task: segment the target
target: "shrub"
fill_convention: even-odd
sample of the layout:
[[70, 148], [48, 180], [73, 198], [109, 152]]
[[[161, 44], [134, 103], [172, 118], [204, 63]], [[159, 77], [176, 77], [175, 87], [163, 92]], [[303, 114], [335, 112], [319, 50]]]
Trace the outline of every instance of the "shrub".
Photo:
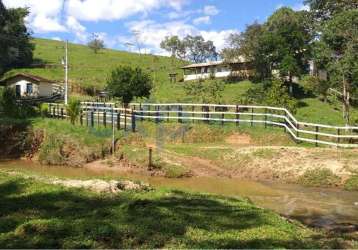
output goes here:
[[81, 104], [79, 100], [71, 99], [68, 104], [66, 108], [68, 116], [70, 117], [71, 124], [75, 124], [75, 122], [79, 115], [80, 114], [80, 110]]
[[347, 180], [346, 181], [344, 184], [344, 189], [351, 191], [358, 191], [358, 175], [353, 175], [355, 176], [352, 176]]
[[40, 113], [42, 118], [44, 118], [48, 116], [49, 112], [49, 105], [46, 103], [42, 103], [40, 106]]
[[324, 187], [335, 186], [339, 184], [340, 178], [334, 174], [331, 170], [325, 168], [321, 168], [319, 169], [313, 169], [305, 171], [305, 173], [301, 176], [300, 177], [298, 181], [302, 184], [304, 185], [318, 187]]
[[322, 80], [321, 80], [317, 77], [308, 75], [308, 76], [303, 77], [302, 81], [301, 79], [301, 84], [304, 89], [307, 93], [312, 93], [316, 95], [321, 99], [326, 102], [328, 94], [328, 90], [330, 86], [328, 81]]
[[244, 97], [243, 102], [247, 104], [257, 104], [288, 108], [292, 113], [295, 113], [297, 109], [298, 104], [297, 100], [289, 95], [287, 88], [282, 81], [278, 79], [266, 81], [263, 83], [255, 86], [251, 88], [245, 93]]

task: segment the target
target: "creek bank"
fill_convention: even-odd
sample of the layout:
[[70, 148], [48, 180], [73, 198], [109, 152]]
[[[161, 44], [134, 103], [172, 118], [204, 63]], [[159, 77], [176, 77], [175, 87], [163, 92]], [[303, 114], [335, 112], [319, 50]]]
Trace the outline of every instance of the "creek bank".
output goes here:
[[127, 180], [114, 180], [92, 179], [88, 180], [68, 179], [62, 179], [51, 177], [47, 178], [35, 175], [27, 175], [20, 173], [11, 171], [5, 172], [13, 176], [19, 176], [26, 179], [33, 179], [45, 183], [55, 185], [59, 185], [70, 188], [81, 188], [98, 193], [111, 193], [116, 194], [125, 191], [149, 191], [153, 189], [150, 185], [142, 182], [136, 181], [138, 182]]

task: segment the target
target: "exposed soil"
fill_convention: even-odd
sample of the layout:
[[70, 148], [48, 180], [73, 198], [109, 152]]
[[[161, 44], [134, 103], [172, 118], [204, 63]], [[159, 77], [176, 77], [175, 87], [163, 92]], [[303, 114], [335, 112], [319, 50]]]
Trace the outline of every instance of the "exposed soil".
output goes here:
[[225, 139], [225, 142], [234, 145], [250, 145], [252, 142], [251, 136], [244, 134], [235, 133], [229, 136]]

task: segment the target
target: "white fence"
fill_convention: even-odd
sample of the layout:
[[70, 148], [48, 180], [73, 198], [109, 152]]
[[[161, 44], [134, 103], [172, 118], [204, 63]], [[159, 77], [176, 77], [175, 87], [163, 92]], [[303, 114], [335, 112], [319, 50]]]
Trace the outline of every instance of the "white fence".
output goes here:
[[110, 117], [110, 120], [119, 113], [119, 121], [123, 115], [132, 123], [135, 129], [135, 120], [152, 120], [156, 122], [171, 121], [176, 121], [180, 123], [187, 122], [201, 121], [207, 123], [218, 123], [222, 125], [229, 123], [233, 123], [239, 126], [244, 123], [254, 126], [254, 124], [260, 124], [266, 127], [271, 126], [283, 127], [287, 133], [291, 135], [294, 140], [311, 143], [347, 148], [358, 147], [358, 127], [344, 126], [334, 126], [312, 123], [298, 121], [287, 109], [267, 106], [239, 105], [205, 104], [170, 103], [164, 104], [140, 103], [131, 103], [128, 109], [115, 107], [115, 103], [82, 102], [82, 113], [87, 115], [87, 120], [96, 118], [88, 118], [88, 114], [93, 113], [99, 122], [100, 117]]

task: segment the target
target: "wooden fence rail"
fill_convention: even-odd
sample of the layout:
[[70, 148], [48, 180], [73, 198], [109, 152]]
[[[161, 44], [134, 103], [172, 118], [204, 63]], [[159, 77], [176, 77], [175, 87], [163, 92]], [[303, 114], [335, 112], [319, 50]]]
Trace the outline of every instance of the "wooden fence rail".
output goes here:
[[[175, 121], [179, 123], [188, 122], [196, 122], [215, 123], [223, 125], [226, 123], [233, 123], [239, 126], [244, 123], [254, 126], [254, 124], [262, 124], [265, 128], [269, 126], [276, 126], [284, 128], [287, 133], [291, 135], [294, 140], [312, 143], [348, 148], [358, 147], [358, 127], [346, 126], [332, 126], [328, 125], [303, 122], [298, 121], [287, 109], [267, 106], [241, 105], [205, 104], [170, 103], [164, 104], [142, 103], [131, 103], [127, 109], [116, 107], [115, 103], [82, 102], [81, 110], [84, 115], [86, 123], [88, 123], [88, 114], [93, 115], [90, 125], [94, 125], [95, 121], [99, 125], [113, 124], [120, 128], [125, 125], [131, 124], [132, 130], [135, 130], [136, 119], [142, 120], [151, 120], [157, 123], [162, 122]], [[53, 115], [57, 117], [61, 117], [61, 107], [57, 104], [50, 104], [50, 110]], [[83, 118], [81, 115], [81, 122]]]

